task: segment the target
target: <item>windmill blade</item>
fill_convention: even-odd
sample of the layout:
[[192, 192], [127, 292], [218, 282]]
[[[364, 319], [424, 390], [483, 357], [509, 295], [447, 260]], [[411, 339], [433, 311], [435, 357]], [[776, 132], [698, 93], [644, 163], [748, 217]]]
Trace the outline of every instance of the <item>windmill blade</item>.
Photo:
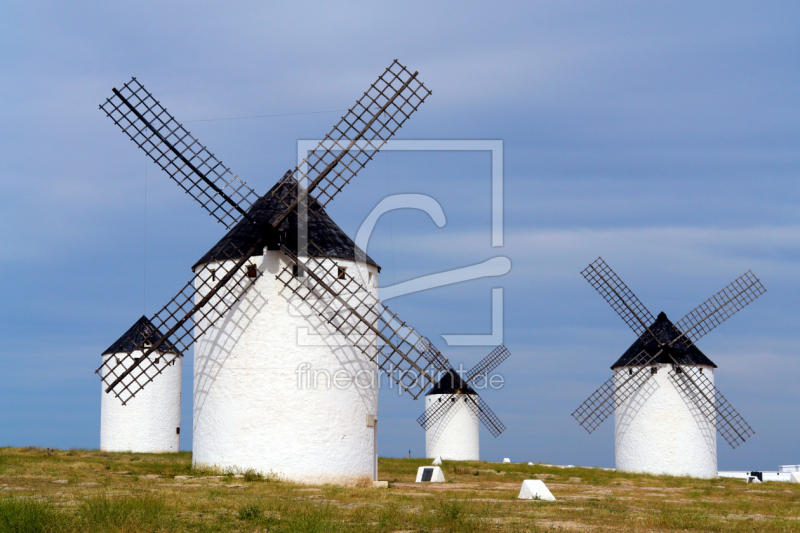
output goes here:
[[621, 280], [611, 268], [600, 257], [581, 272], [584, 277], [603, 297], [634, 332], [638, 336], [644, 334], [655, 320], [653, 316], [634, 294]]
[[749, 270], [678, 321], [675, 325], [689, 343], [695, 343], [708, 333], [767, 291], [758, 279]]
[[426, 410], [415, 420], [427, 431], [432, 427], [448, 413], [454, 406], [460, 397], [465, 397], [461, 394], [454, 393], [446, 397], [439, 397], [436, 402], [427, 407]]
[[167, 111], [134, 77], [119, 90], [113, 89], [114, 94], [99, 106], [132, 140], [187, 193], [200, 203], [214, 218], [228, 228], [232, 227], [259, 196], [226, 167], [180, 124]]
[[451, 368], [448, 360], [443, 355], [427, 337], [422, 337], [418, 343], [417, 349], [422, 351], [423, 357], [440, 373], [451, 373], [455, 376], [459, 375]]
[[479, 419], [495, 438], [506, 429], [504, 425], [496, 415], [483, 400], [481, 397], [476, 394], [474, 395], [467, 395], [467, 404], [478, 417]]
[[704, 373], [697, 367], [683, 367], [676, 365], [668, 375], [678, 389], [697, 406], [698, 410], [712, 423], [727, 442], [734, 448], [743, 443], [755, 433], [749, 425], [727, 400]]
[[639, 390], [652, 375], [651, 370], [647, 367], [657, 362], [661, 352], [652, 355], [643, 350], [631, 362], [629, 366], [632, 371], [621, 384], [617, 383], [617, 375], [613, 376], [603, 384], [571, 414], [585, 430], [590, 434], [609, 416], [630, 397]]
[[451, 366], [443, 356], [432, 357], [430, 349], [431, 344], [400, 319], [358, 282], [337, 265], [335, 261], [311, 243], [314, 258], [301, 259], [285, 246], [280, 248], [291, 261], [275, 275], [284, 287], [301, 299], [336, 331], [347, 339], [348, 344], [356, 348], [376, 364], [415, 399], [431, 384], [435, 383], [435, 373], [443, 367], [448, 370]]
[[[219, 255], [214, 258], [215, 269], [207, 265], [189, 282], [158, 312], [149, 320], [155, 329], [166, 332], [162, 337], [154, 341], [146, 338], [139, 339], [127, 352], [127, 356], [108, 358], [96, 371], [106, 386], [105, 393], [113, 392], [124, 405], [181, 355], [219, 319], [229, 311], [249, 288], [259, 273], [255, 266], [242, 270], [251, 256], [261, 251], [263, 244], [257, 243], [234, 263], [226, 258], [232, 255]], [[151, 355], [165, 342], [175, 349], [175, 353]], [[134, 357], [134, 352], [142, 352], [142, 356]], [[233, 258], [242, 254], [233, 252]], [[230, 253], [231, 247], [223, 247]]]
[[[288, 210], [271, 221], [273, 227], [278, 227], [281, 221], [300, 205], [299, 214], [301, 218], [312, 217], [324, 207], [342, 190], [418, 108], [431, 93], [416, 77], [418, 72], [412, 72], [395, 60], [341, 119], [293, 173], [296, 188], [287, 189], [280, 199]], [[305, 196], [313, 194], [315, 202], [308, 204], [308, 214], [302, 213], [308, 200]]]
[[496, 368], [511, 355], [507, 348], [502, 344], [498, 346], [483, 359], [471, 369], [467, 373], [464, 380], [474, 385], [479, 385], [481, 381], [487, 378], [488, 374]]

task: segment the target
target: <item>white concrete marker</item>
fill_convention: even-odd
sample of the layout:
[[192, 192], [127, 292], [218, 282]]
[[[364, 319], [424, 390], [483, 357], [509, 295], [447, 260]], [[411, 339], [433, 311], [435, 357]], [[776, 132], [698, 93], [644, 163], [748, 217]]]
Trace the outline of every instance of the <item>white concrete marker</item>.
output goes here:
[[504, 458], [502, 462], [505, 463], [511, 463], [510, 459], [508, 458]]
[[791, 472], [790, 475], [790, 480], [791, 482], [800, 483], [800, 472]]
[[436, 457], [432, 463], [432, 464], [436, 466], [440, 466], [442, 464], [442, 460], [441, 456], [437, 456], [439, 457]]
[[534, 499], [550, 501], [554, 501], [556, 500], [549, 490], [541, 480], [525, 480], [522, 485], [522, 487], [518, 497], [520, 499]]
[[532, 466], [535, 464], [531, 462], [526, 463], [530, 466]]
[[424, 482], [446, 482], [442, 471], [439, 466], [432, 466], [430, 467], [420, 467], [417, 474], [416, 481], [417, 483]]

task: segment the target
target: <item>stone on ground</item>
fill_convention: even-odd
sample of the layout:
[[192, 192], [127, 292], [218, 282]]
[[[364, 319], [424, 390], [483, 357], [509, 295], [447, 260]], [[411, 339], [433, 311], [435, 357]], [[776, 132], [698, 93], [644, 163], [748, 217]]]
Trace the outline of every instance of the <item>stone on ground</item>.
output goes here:
[[549, 490], [541, 480], [525, 480], [522, 485], [522, 487], [518, 497], [520, 499], [525, 499], [555, 501], [555, 498]]
[[442, 471], [439, 466], [431, 466], [429, 467], [420, 467], [417, 474], [416, 481], [417, 483], [424, 482], [446, 482]]

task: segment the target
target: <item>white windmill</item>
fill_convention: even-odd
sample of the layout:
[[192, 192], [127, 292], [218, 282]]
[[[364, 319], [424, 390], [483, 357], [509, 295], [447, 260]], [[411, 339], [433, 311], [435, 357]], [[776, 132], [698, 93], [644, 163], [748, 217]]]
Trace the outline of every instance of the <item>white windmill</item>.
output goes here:
[[717, 477], [716, 430], [735, 448], [755, 433], [713, 384], [715, 364], [694, 345], [698, 340], [765, 292], [763, 285], [751, 272], [747, 272], [674, 324], [661, 312], [656, 319], [602, 259], [598, 258], [581, 273], [633, 330], [639, 338], [612, 366], [615, 374], [587, 399], [572, 415], [591, 434], [611, 413], [615, 413], [615, 455], [617, 471], [709, 478]]
[[[500, 345], [470, 370], [461, 378], [455, 370], [444, 375], [425, 396], [426, 411], [417, 420], [426, 429], [426, 457], [446, 460], [473, 461], [480, 460], [479, 424], [482, 401], [473, 387], [479, 388], [481, 382], [488, 379], [489, 374], [511, 355], [505, 346]], [[487, 429], [496, 437], [505, 429], [500, 420], [495, 420], [493, 424], [487, 424]]]
[[[118, 397], [102, 393], [101, 404], [101, 430], [100, 449], [104, 451], [151, 453], [177, 452], [180, 448], [181, 388], [182, 359], [174, 357], [179, 353], [169, 341], [163, 341], [154, 352], [154, 364], [161, 369], [162, 377], [139, 396], [134, 404], [126, 407]], [[128, 366], [143, 354], [142, 348], [151, 347], [152, 343], [161, 339], [163, 335], [143, 316], [103, 353], [103, 365], [116, 364], [122, 359]]]
[[[415, 399], [434, 381], [435, 372], [449, 372], [452, 366], [437, 350], [378, 301], [376, 292], [378, 267], [371, 259], [356, 263], [356, 252], [363, 254], [326, 214], [324, 207], [351, 180], [431, 93], [413, 74], [395, 60], [300, 166], [289, 172], [260, 198], [189, 134], [134, 78], [100, 107], [187, 192], [230, 231], [193, 268], [194, 278], [150, 320], [165, 334], [146, 349], [142, 343], [131, 347], [128, 356], [106, 361], [98, 370], [106, 390], [126, 405], [163, 370], [154, 362], [161, 344], [168, 340], [181, 355], [195, 342], [193, 454], [194, 464], [243, 470], [251, 469], [297, 482], [350, 484], [376, 478], [377, 408], [377, 372], [384, 371]], [[482, 415], [491, 423], [497, 419], [486, 406]], [[180, 356], [158, 358], [168, 363]]]

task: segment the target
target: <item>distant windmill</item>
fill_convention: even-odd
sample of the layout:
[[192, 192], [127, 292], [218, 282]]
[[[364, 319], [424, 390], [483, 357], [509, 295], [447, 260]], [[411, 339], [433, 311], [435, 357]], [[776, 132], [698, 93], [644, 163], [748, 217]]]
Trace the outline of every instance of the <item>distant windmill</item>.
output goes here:
[[758, 279], [749, 271], [696, 308], [674, 325], [662, 312], [656, 319], [602, 259], [598, 258], [581, 273], [622, 318], [639, 338], [612, 367], [614, 375], [587, 399], [572, 415], [591, 434], [611, 413], [615, 412], [615, 445], [616, 467], [618, 471], [711, 478], [717, 476], [716, 429], [734, 449], [755, 433], [714, 385], [714, 364], [694, 345], [697, 341], [766, 291]]
[[[153, 352], [154, 363], [162, 369], [160, 379], [141, 394], [133, 404], [125, 406], [114, 396], [103, 394], [101, 401], [101, 427], [100, 450], [118, 452], [160, 453], [177, 452], [180, 448], [181, 380], [182, 361], [177, 350], [170, 342], [165, 340]], [[143, 315], [138, 321], [102, 354], [104, 365], [116, 365], [120, 359], [141, 357], [144, 349], [151, 348], [152, 342], [162, 338], [161, 332]], [[171, 360], [162, 364], [161, 357]]]
[[487, 428], [496, 438], [505, 428], [500, 421], [480, 416], [485, 404], [472, 386], [478, 387], [482, 381], [490, 379], [487, 376], [512, 354], [501, 344], [470, 370], [462, 379], [455, 370], [445, 374], [426, 395], [426, 411], [416, 420], [426, 429], [426, 457], [433, 458], [440, 457], [445, 460], [480, 460], [479, 420], [483, 420]]
[[[377, 265], [369, 258], [358, 264], [356, 253], [363, 254], [326, 213], [324, 207], [342, 190], [431, 93], [413, 74], [395, 60], [299, 167], [288, 173], [260, 198], [182, 127], [135, 78], [100, 106], [114, 122], [187, 192], [230, 231], [193, 267], [194, 278], [163, 308], [149, 320], [164, 336], [137, 343], [98, 368], [106, 390], [126, 404], [195, 342], [193, 401], [193, 459], [196, 465], [255, 470], [295, 481], [317, 483], [353, 483], [377, 478], [377, 370], [385, 372], [415, 399], [435, 380], [434, 374], [451, 371], [451, 365], [436, 349], [377, 300]], [[330, 386], [329, 376], [335, 385], [342, 371], [354, 380], [350, 387]], [[481, 417], [494, 426], [496, 417], [485, 405]], [[167, 341], [177, 352], [158, 352]]]

